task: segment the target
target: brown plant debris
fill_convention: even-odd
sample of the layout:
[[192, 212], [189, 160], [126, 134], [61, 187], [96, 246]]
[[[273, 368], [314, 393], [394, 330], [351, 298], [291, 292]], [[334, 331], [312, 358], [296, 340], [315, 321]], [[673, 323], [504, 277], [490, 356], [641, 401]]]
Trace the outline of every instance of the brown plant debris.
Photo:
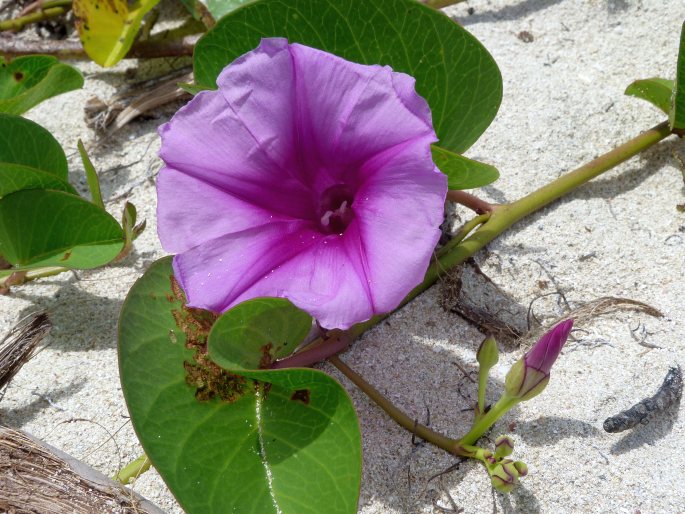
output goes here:
[[169, 278], [171, 282], [171, 295], [166, 297], [170, 302], [181, 301], [180, 308], [171, 311], [177, 326], [184, 333], [186, 338], [185, 347], [194, 351], [193, 359], [183, 363], [186, 374], [186, 382], [191, 386], [196, 388], [195, 398], [199, 401], [207, 401], [217, 398], [223, 401], [231, 403], [239, 399], [247, 389], [247, 382], [245, 378], [231, 373], [218, 366], [208, 357], [207, 340], [212, 327], [219, 315], [205, 310], [188, 307], [185, 302], [185, 295], [173, 275]]
[[184, 99], [190, 98], [189, 94], [176, 86], [180, 82], [192, 82], [194, 76], [184, 67], [183, 69], [174, 71], [167, 75], [136, 84], [121, 92], [106, 103], [97, 97], [93, 97], [88, 100], [84, 108], [84, 113], [86, 124], [100, 135], [110, 134], [120, 129], [132, 120], [171, 102]]
[[604, 422], [603, 427], [606, 432], [613, 433], [623, 432], [640, 424], [647, 424], [650, 418], [666, 411], [672, 406], [677, 405], [681, 397], [683, 384], [682, 373], [679, 366], [675, 366], [670, 368], [662, 384], [656, 394], [639, 402], [628, 409], [614, 416], [607, 418]]
[[643, 302], [627, 298], [615, 297], [601, 297], [588, 302], [575, 309], [570, 310], [562, 316], [557, 318], [548, 324], [536, 326], [526, 333], [522, 338], [527, 343], [531, 344], [536, 341], [552, 326], [566, 319], [573, 318], [575, 328], [588, 323], [600, 316], [626, 310], [634, 310], [658, 318], [664, 316], [659, 310]]
[[[473, 259], [469, 259], [465, 264], [452, 270], [441, 279], [440, 286], [440, 305], [445, 310], [457, 314], [472, 324], [485, 335], [492, 335], [499, 341], [510, 342], [519, 338], [522, 334], [521, 329], [508, 320], [503, 319], [502, 314], [506, 312], [510, 314], [512, 310], [519, 311], [523, 308], [517, 304], [505, 293], [484, 273]], [[475, 304], [468, 299], [470, 295], [466, 294], [463, 280], [464, 272], [468, 269], [470, 273], [469, 278], [473, 288], [477, 289], [477, 295], [482, 296], [489, 307], [493, 306], [500, 308], [494, 313], [487, 309]]]
[[49, 332], [52, 326], [47, 314], [43, 312], [38, 312], [23, 318], [0, 342], [0, 401], [7, 386], [23, 365], [35, 355], [40, 342]]
[[151, 503], [77, 460], [43, 444], [22, 432], [5, 427], [0, 426], [0, 511], [15, 514], [84, 514], [102, 513], [123, 514], [162, 514], [162, 511]]

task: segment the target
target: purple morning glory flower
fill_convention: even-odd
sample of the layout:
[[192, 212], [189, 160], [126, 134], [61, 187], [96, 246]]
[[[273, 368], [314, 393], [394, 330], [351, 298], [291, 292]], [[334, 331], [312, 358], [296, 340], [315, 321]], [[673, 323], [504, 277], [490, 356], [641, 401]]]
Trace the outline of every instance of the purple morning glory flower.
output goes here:
[[422, 280], [438, 237], [447, 187], [446, 177], [431, 162], [430, 144], [436, 141], [428, 105], [415, 91], [413, 78], [385, 67], [355, 64], [322, 51], [278, 39], [263, 39], [259, 47], [234, 61], [217, 77], [218, 91], [201, 92], [160, 129], [162, 144], [160, 154], [165, 163], [158, 180], [158, 231], [163, 247], [174, 255], [174, 274], [185, 292], [190, 306], [222, 312], [245, 300], [260, 296], [284, 297], [314, 316], [325, 328], [346, 328], [379, 313], [389, 312]]
[[510, 369], [505, 379], [505, 389], [509, 397], [521, 400], [527, 400], [539, 394], [546, 386], [549, 381], [551, 368], [557, 359], [571, 331], [573, 324], [573, 319], [568, 319], [556, 325], [541, 337], [539, 341], [518, 361]]

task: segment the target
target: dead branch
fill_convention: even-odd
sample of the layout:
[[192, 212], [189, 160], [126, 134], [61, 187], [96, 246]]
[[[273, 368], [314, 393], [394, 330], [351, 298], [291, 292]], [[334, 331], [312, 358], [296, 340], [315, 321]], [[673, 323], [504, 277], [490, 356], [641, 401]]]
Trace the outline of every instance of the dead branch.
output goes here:
[[46, 312], [39, 312], [26, 317], [19, 322], [0, 342], [0, 399], [2, 399], [3, 391], [23, 365], [31, 359], [36, 352], [39, 343], [49, 332], [52, 326]]
[[[52, 55], [62, 59], [89, 59], [84, 50], [80, 40], [61, 40], [27, 41], [12, 35], [12, 37], [0, 37], [0, 55], [11, 58], [20, 56], [36, 54]], [[196, 43], [201, 34], [187, 36], [176, 40], [150, 40], [136, 42], [124, 59], [137, 58], [153, 58], [187, 56], [191, 56]]]
[[68, 455], [37, 440], [23, 432], [0, 426], [0, 511], [18, 514], [90, 514], [95, 513], [138, 514], [164, 514], [162, 510], [147, 500]]

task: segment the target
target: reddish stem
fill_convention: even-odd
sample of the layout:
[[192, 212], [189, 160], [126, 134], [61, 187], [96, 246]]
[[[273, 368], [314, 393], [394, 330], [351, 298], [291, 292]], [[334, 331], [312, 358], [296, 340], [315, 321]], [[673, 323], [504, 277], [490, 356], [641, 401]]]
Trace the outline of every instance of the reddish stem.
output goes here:
[[307, 367], [324, 360], [345, 350], [352, 343], [353, 339], [351, 336], [343, 332], [336, 331], [334, 335], [329, 336], [320, 343], [310, 348], [275, 362], [272, 366], [272, 369], [280, 369], [296, 367]]
[[447, 193], [447, 199], [465, 206], [478, 214], [483, 214], [493, 212], [496, 206], [469, 193], [459, 190], [449, 190]]

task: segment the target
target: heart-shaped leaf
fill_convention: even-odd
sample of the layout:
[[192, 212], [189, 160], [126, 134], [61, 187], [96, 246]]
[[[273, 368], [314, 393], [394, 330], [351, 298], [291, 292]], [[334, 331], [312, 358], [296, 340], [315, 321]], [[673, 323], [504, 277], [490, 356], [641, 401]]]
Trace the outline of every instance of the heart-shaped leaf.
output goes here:
[[0, 168], [5, 163], [16, 164], [25, 166], [49, 173], [66, 182], [68, 173], [67, 160], [62, 147], [48, 131], [34, 122], [18, 116], [0, 113]]
[[122, 229], [113, 217], [102, 209], [82, 198], [62, 191], [32, 189], [14, 192], [0, 199], [0, 254], [11, 264], [21, 267], [34, 267], [55, 266], [84, 269], [97, 267], [108, 263], [121, 251], [123, 244]]
[[499, 171], [493, 166], [473, 160], [434, 145], [432, 148], [432, 157], [435, 164], [448, 178], [448, 188], [452, 190], [458, 190], [475, 188], [484, 186], [493, 182], [499, 178]]
[[651, 103], [665, 113], [669, 115], [674, 86], [674, 81], [660, 78], [651, 78], [649, 79], [637, 80], [629, 85], [625, 92], [626, 95], [633, 96], [640, 98]]
[[684, 22], [681, 31], [678, 60], [677, 65], [677, 72], [672, 104], [669, 119], [671, 129], [681, 129], [685, 128], [685, 24]]
[[445, 15], [414, 0], [267, 0], [258, 0], [227, 14], [197, 43], [194, 54], [195, 81], [202, 86], [216, 87], [216, 78], [224, 67], [243, 54], [255, 48], [263, 37], [286, 37], [290, 41], [321, 49], [358, 63], [390, 65], [394, 69], [415, 76], [417, 90], [428, 102], [432, 110], [433, 122], [441, 147], [460, 154], [472, 145], [493, 120], [501, 102], [502, 84], [499, 69], [489, 53], [470, 33]]
[[135, 429], [148, 456], [186, 512], [207, 514], [232, 512], [281, 513], [356, 513], [359, 485], [361, 456], [359, 427], [351, 402], [343, 388], [333, 379], [320, 371], [309, 369], [245, 372], [262, 377], [258, 382], [229, 373], [208, 360], [206, 353], [207, 338], [216, 316], [208, 312], [184, 307], [182, 291], [174, 281], [170, 257], [156, 262], [132, 288], [122, 308], [119, 326], [119, 363], [123, 390]]
[[310, 315], [295, 306], [287, 299], [279, 298], [256, 298], [242, 303], [227, 311], [218, 318], [211, 331], [208, 340], [208, 350], [211, 360], [225, 369], [231, 370], [268, 368], [274, 361], [288, 355], [304, 340], [312, 326], [312, 319]]
[[137, 34], [144, 15], [157, 4], [160, 0], [141, 0], [131, 4], [131, 9], [127, 0], [73, 0], [73, 10], [76, 17], [76, 26], [85, 51], [92, 60], [104, 67], [109, 67], [114, 65], [124, 57], [131, 47]]
[[0, 56], [0, 112], [15, 114], [20, 114], [43, 101], [54, 96], [82, 87], [84, 80], [79, 71], [51, 56], [34, 55], [16, 58], [8, 63]]
[[31, 167], [16, 164], [6, 163], [0, 163], [0, 198], [20, 190], [27, 189], [50, 189], [62, 191], [72, 194], [78, 194], [71, 185], [63, 181], [54, 175]]

